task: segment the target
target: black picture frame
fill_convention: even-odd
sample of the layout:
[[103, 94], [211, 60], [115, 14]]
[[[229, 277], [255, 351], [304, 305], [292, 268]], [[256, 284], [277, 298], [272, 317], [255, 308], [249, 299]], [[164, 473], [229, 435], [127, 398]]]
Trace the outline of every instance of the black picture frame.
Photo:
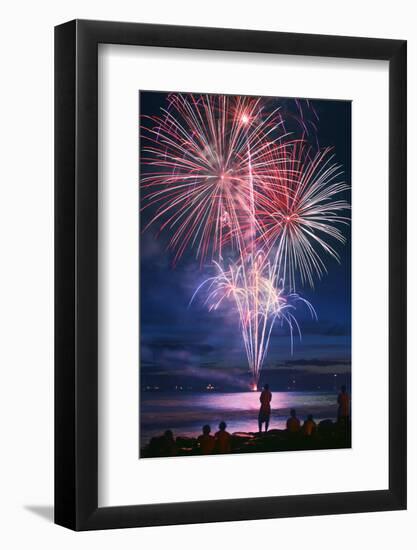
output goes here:
[[[204, 28], [96, 21], [74, 20], [55, 27], [55, 509], [55, 523], [76, 530], [86, 530], [270, 518], [394, 510], [406, 509], [406, 152], [406, 41], [212, 28]], [[98, 313], [98, 44], [119, 44], [345, 58], [384, 60], [389, 62], [389, 425], [389, 489], [383, 490], [175, 503], [110, 507], [98, 507]]]

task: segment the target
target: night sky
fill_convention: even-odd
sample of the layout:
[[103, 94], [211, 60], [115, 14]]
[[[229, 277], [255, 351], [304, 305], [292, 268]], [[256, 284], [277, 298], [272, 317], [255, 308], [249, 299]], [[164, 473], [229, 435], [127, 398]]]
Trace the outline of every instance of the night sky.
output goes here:
[[[167, 248], [168, 234], [163, 232], [157, 236], [158, 226], [155, 225], [140, 234], [140, 361], [141, 387], [156, 385], [163, 389], [171, 389], [176, 385], [201, 389], [210, 383], [223, 390], [241, 390], [248, 387], [250, 377], [237, 318], [227, 307], [209, 313], [200, 299], [188, 305], [197, 286], [214, 272], [209, 259], [203, 267], [195, 258], [195, 250], [187, 251], [176, 266], [172, 267], [173, 252]], [[351, 359], [351, 265], [350, 226], [340, 226], [347, 239], [347, 245], [338, 245], [333, 239], [332, 244], [340, 254], [340, 265], [328, 255], [326, 259], [327, 275], [316, 281], [314, 290], [307, 287], [297, 289], [298, 293], [312, 303], [318, 315], [318, 321], [313, 321], [305, 308], [297, 309], [297, 318], [302, 330], [302, 342], [295, 336], [292, 356], [288, 328], [275, 325], [271, 339], [269, 352], [263, 366], [260, 383], [268, 382], [273, 390], [298, 389], [302, 390], [335, 389], [342, 384], [350, 385]], [[331, 146], [335, 147], [336, 161], [343, 166], [346, 183], [351, 184], [351, 103], [346, 101], [314, 100], [309, 103], [318, 114], [317, 132], [311, 132], [313, 142], [318, 141], [321, 147]], [[160, 108], [166, 106], [166, 94], [157, 92], [140, 92], [140, 113], [148, 115], [159, 114]], [[278, 105], [290, 116], [297, 113], [293, 99], [269, 99], [272, 108]], [[140, 219], [142, 231], [150, 219], [151, 211], [145, 208]], [[147, 169], [141, 163], [140, 169], [143, 174]], [[294, 133], [299, 126], [294, 122]]]

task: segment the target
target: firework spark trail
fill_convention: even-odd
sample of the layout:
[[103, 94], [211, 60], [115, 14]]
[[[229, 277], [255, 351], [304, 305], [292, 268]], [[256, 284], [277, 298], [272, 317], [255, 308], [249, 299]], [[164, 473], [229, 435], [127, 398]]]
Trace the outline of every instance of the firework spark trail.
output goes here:
[[251, 367], [253, 378], [253, 383], [257, 385], [261, 369], [266, 356], [273, 327], [276, 322], [287, 325], [290, 331], [291, 349], [293, 345], [293, 333], [295, 328], [301, 339], [301, 331], [294, 314], [298, 302], [305, 305], [313, 318], [317, 318], [316, 313], [311, 303], [294, 293], [285, 297], [283, 288], [276, 287], [276, 277], [273, 266], [263, 256], [262, 252], [257, 252], [255, 259], [247, 258], [247, 262], [231, 264], [226, 270], [216, 261], [217, 275], [207, 279], [197, 288], [192, 297], [191, 304], [194, 300], [197, 294], [204, 290], [206, 297], [203, 303], [208, 306], [209, 311], [216, 311], [226, 302], [230, 302], [237, 310], [240, 321], [240, 327], [248, 362]]
[[264, 195], [260, 203], [260, 210], [258, 217], [262, 225], [261, 238], [263, 246], [274, 255], [278, 278], [292, 290], [296, 290], [296, 274], [300, 275], [302, 285], [307, 283], [313, 288], [315, 275], [320, 279], [327, 270], [321, 252], [329, 255], [339, 262], [339, 256], [333, 245], [328, 242], [332, 239], [344, 244], [346, 240], [338, 225], [347, 224], [349, 219], [341, 214], [350, 208], [348, 203], [338, 197], [350, 188], [341, 180], [342, 168], [334, 162], [334, 156], [330, 147], [314, 153], [303, 141], [292, 144], [293, 151], [291, 156], [286, 157], [286, 167], [281, 165], [265, 176]]
[[[142, 125], [143, 151], [146, 168], [140, 179], [145, 207], [154, 211], [148, 226], [159, 222], [159, 231], [169, 230], [175, 265], [188, 247], [195, 247], [201, 265], [210, 253], [218, 274], [207, 279], [198, 287], [191, 300], [203, 290], [207, 291], [205, 303], [212, 312], [227, 302], [233, 305], [238, 314], [242, 338], [255, 387], [268, 350], [272, 329], [277, 322], [288, 327], [292, 346], [294, 329], [302, 336], [294, 312], [297, 303], [305, 305], [313, 318], [317, 318], [313, 306], [296, 292], [296, 275], [300, 276], [301, 284], [313, 284], [315, 276], [321, 277], [326, 271], [322, 253], [338, 260], [338, 254], [328, 239], [344, 243], [345, 239], [338, 225], [349, 220], [341, 215], [350, 206], [339, 197], [349, 189], [340, 179], [342, 173], [329, 148], [315, 151], [305, 143], [305, 133], [316, 125], [304, 121], [302, 102], [297, 102], [296, 120], [301, 120], [302, 138], [290, 137], [280, 110], [276, 108], [268, 112], [260, 99], [237, 96], [178, 94], [170, 94], [168, 108], [159, 116], [142, 118], [148, 123]], [[316, 114], [312, 105], [307, 102], [307, 108]]]

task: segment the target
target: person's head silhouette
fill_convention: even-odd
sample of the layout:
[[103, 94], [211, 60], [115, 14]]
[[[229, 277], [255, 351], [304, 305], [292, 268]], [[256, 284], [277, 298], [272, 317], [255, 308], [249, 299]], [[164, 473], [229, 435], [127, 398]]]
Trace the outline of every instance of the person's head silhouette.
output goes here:
[[290, 412], [291, 417], [295, 418], [296, 416], [296, 411], [295, 409], [291, 409]]
[[211, 431], [211, 429], [210, 425], [204, 425], [202, 429], [204, 435], [209, 435]]
[[225, 431], [225, 430], [227, 426], [225, 422], [223, 421], [222, 420], [219, 424], [219, 427], [220, 431]]
[[344, 385], [342, 385], [341, 388], [342, 393], [346, 393], [346, 386]]
[[311, 414], [308, 415], [308, 420], [311, 421], [313, 421], [313, 415]]

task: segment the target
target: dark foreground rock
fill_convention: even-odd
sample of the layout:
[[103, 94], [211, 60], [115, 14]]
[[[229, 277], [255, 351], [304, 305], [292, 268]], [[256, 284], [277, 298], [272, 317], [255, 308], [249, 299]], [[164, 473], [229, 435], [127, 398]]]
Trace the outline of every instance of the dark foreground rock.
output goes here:
[[[315, 433], [310, 436], [305, 436], [300, 432], [296, 434], [290, 434], [286, 430], [272, 429], [267, 432], [234, 432], [231, 436], [232, 453], [274, 452], [285, 451], [329, 449], [351, 448], [351, 442], [350, 425], [341, 425], [330, 420], [323, 420], [318, 425]], [[197, 438], [177, 436], [171, 444], [167, 445], [164, 436], [152, 438], [148, 444], [141, 449], [141, 458], [169, 456], [192, 456], [201, 454], [197, 442]]]

